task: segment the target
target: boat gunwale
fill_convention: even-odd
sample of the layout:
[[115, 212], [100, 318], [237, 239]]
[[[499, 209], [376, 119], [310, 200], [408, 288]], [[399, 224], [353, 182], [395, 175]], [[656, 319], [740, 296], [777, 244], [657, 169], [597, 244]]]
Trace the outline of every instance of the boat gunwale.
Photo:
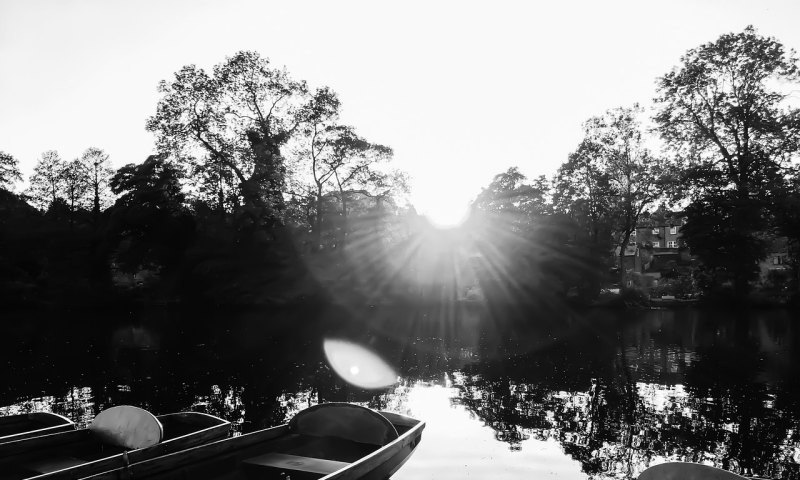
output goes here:
[[8, 442], [0, 443], [0, 455], [4, 456], [10, 456], [23, 454], [30, 451], [30, 444], [35, 446], [34, 450], [41, 448], [49, 448], [64, 444], [85, 440], [83, 438], [92, 436], [88, 429], [82, 428], [72, 430], [56, 432], [52, 432], [42, 435], [18, 439]]
[[6, 418], [13, 417], [18, 415], [25, 416], [30, 420], [35, 421], [30, 417], [43, 417], [61, 420], [61, 423], [48, 425], [35, 429], [2, 436], [0, 436], [0, 444], [3, 444], [20, 440], [73, 430], [77, 428], [76, 424], [72, 420], [65, 416], [54, 412], [30, 412], [25, 414], [5, 415], [0, 418]]
[[[133, 463], [126, 467], [118, 467], [86, 477], [84, 480], [109, 478], [110, 479], [117, 479], [113, 474], [124, 468], [132, 475], [139, 476], [160, 474], [167, 470], [184, 466], [195, 462], [189, 456], [199, 453], [203, 454], [207, 450], [214, 451], [222, 442], [228, 442], [227, 446], [211, 456], [225, 455], [237, 450], [251, 447], [261, 442], [277, 438], [289, 429], [288, 423], [277, 426], [259, 430], [236, 437], [222, 439], [152, 458]], [[175, 463], [169, 463], [173, 459], [179, 455], [181, 455]], [[170, 464], [164, 469], [164, 462]]]
[[[182, 439], [186, 437], [196, 435], [202, 432], [204, 432], [227, 425], [230, 430], [231, 422], [222, 418], [202, 412], [195, 412], [188, 411], [184, 412], [177, 412], [155, 416], [162, 424], [161, 419], [165, 417], [178, 416], [185, 416], [208, 417], [209, 420], [217, 420], [214, 424], [208, 426], [200, 430], [162, 441], [157, 444], [144, 448], [153, 448], [157, 446]], [[145, 449], [137, 449], [133, 450], [130, 450], [129, 453], [134, 451], [143, 450]]]
[[[132, 478], [144, 477], [162, 474], [197, 462], [195, 455], [202, 459], [233, 454], [237, 451], [252, 447], [260, 443], [275, 439], [291, 431], [288, 422], [287, 423], [252, 432], [236, 437], [224, 439], [131, 464], [126, 467], [120, 467], [86, 477], [82, 480], [115, 480], [120, 477], [116, 474], [125, 469]], [[421, 431], [425, 428], [425, 422], [404, 415], [388, 412], [403, 418], [405, 422], [400, 426], [406, 426], [413, 421], [417, 423], [389, 443], [383, 446], [340, 469], [322, 477], [318, 480], [328, 480], [339, 479], [353, 475], [353, 472], [360, 472], [355, 478], [368, 474], [375, 468], [385, 462], [392, 457], [389, 452], [400, 451], [415, 438], [421, 435]], [[404, 463], [413, 451], [413, 447], [411, 452], [399, 464], [397, 468]], [[373, 465], [375, 459], [387, 457], [377, 464]], [[202, 455], [207, 452], [213, 452], [208, 458]], [[220, 450], [220, 444], [227, 443]]]
[[691, 480], [750, 480], [750, 477], [744, 476], [728, 470], [710, 465], [693, 462], [675, 461], [670, 461], [651, 466], [641, 472], [638, 478], [645, 480], [652, 480], [660, 478], [671, 479], [677, 478]]
[[[196, 431], [162, 441], [154, 445], [138, 449], [133, 449], [111, 455], [38, 475], [29, 479], [46, 479], [57, 478], [62, 475], [68, 475], [64, 478], [76, 478], [73, 473], [84, 469], [91, 470], [92, 466], [104, 463], [113, 463], [122, 458], [123, 465], [129, 462], [142, 462], [187, 450], [181, 449], [162, 455], [157, 454], [138, 460], [136, 458], [162, 449], [169, 448], [177, 442], [188, 437], [201, 436], [206, 433], [225, 428], [226, 434], [230, 431], [230, 421], [202, 412], [176, 412], [157, 416], [157, 419], [167, 416], [190, 414], [200, 416], [210, 417], [219, 421], [215, 424]], [[87, 475], [92, 476], [98, 473], [106, 472], [108, 468], [117, 469], [125, 465], [101, 467], [102, 471], [85, 474], [80, 474], [79, 478], [83, 478]], [[203, 446], [209, 443], [203, 443], [189, 447], [189, 449]], [[225, 439], [220, 439], [213, 442], [220, 441]]]
[[[410, 428], [391, 442], [341, 469], [322, 477], [317, 480], [329, 480], [340, 479], [346, 476], [350, 476], [353, 478], [359, 478], [370, 473], [377, 466], [372, 464], [374, 459], [385, 456], [392, 457], [386, 454], [395, 450], [399, 451], [411, 442], [411, 438], [421, 434], [425, 427], [425, 422], [420, 420], [413, 419], [403, 415], [395, 414], [407, 419], [416, 420], [418, 423]], [[388, 458], [380, 462], [374, 462], [381, 466]], [[413, 446], [412, 450], [406, 458], [413, 452]], [[364, 464], [368, 464], [365, 468]]]

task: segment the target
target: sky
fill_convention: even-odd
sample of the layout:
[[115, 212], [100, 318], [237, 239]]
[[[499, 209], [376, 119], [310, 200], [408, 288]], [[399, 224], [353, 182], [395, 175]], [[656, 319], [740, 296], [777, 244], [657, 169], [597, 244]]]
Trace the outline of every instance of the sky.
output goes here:
[[420, 212], [445, 222], [458, 216], [494, 175], [516, 165], [528, 176], [553, 175], [582, 138], [582, 122], [611, 108], [637, 103], [650, 108], [657, 78], [673, 69], [687, 50], [753, 24], [762, 35], [773, 36], [788, 47], [800, 50], [800, 2], [722, 0], [653, 2], [635, 1], [398, 1], [136, 0], [0, 0], [0, 149], [17, 157], [26, 178], [43, 151], [55, 149], [66, 159], [75, 158], [91, 145], [107, 151], [115, 167], [143, 161], [153, 150], [153, 135], [144, 129], [146, 118], [154, 113], [159, 97], [156, 84], [189, 63], [208, 69], [239, 50], [255, 50], [314, 88], [327, 85], [340, 94], [343, 120], [370, 141], [393, 147], [395, 165], [411, 175], [412, 201]]

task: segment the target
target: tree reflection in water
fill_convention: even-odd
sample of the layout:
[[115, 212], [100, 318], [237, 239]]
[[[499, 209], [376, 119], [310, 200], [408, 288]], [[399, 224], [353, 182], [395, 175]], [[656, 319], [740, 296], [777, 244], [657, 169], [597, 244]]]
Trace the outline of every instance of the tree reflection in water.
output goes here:
[[[468, 368], [455, 379], [460, 402], [495, 431], [497, 440], [506, 442], [515, 450], [525, 438], [558, 439], [567, 454], [581, 462], [584, 472], [600, 477], [635, 478], [648, 466], [668, 460], [705, 463], [746, 475], [774, 478], [800, 478], [800, 420], [798, 409], [797, 333], [785, 328], [788, 318], [761, 318], [754, 321], [702, 322], [697, 318], [680, 318], [679, 326], [669, 311], [656, 322], [647, 322], [623, 331], [616, 351], [598, 346], [591, 353], [597, 357], [587, 358], [578, 338], [568, 338], [546, 350], [493, 363], [480, 363]], [[599, 375], [589, 379], [563, 356], [577, 353], [587, 362], [587, 371]], [[565, 384], [573, 384], [576, 388], [564, 389]]]
[[[370, 312], [370, 328], [347, 328], [335, 317], [323, 316], [318, 324], [299, 330], [293, 313], [266, 326], [262, 317], [242, 315], [234, 321], [208, 320], [215, 327], [186, 329], [180, 319], [158, 317], [157, 322], [136, 319], [134, 334], [143, 323], [158, 329], [158, 342], [119, 341], [109, 350], [109, 339], [128, 339], [115, 328], [78, 335], [62, 325], [44, 335], [26, 326], [15, 341], [1, 340], [0, 361], [9, 366], [0, 394], [0, 415], [39, 410], [56, 411], [85, 426], [101, 408], [124, 403], [142, 406], [158, 414], [189, 409], [208, 412], [234, 422], [235, 435], [284, 422], [299, 410], [320, 402], [346, 401], [413, 414], [412, 396], [424, 385], [441, 385], [450, 402], [490, 428], [495, 440], [520, 457], [533, 441], [557, 441], [564, 454], [579, 462], [585, 475], [596, 478], [633, 478], [650, 465], [669, 460], [700, 462], [752, 476], [800, 479], [800, 342], [790, 313], [762, 312], [739, 318], [699, 311], [646, 311], [619, 315], [615, 312], [597, 312], [556, 321], [519, 323], [486, 321], [474, 312], [415, 312]], [[364, 390], [343, 382], [327, 365], [320, 345], [331, 332], [376, 351], [402, 376], [399, 384], [383, 390]]]

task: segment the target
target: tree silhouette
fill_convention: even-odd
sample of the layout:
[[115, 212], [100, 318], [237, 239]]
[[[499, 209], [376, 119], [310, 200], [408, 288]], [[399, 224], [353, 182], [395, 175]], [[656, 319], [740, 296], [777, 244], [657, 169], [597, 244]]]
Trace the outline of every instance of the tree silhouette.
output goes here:
[[10, 154], [0, 151], [0, 189], [11, 190], [16, 182], [22, 181], [22, 177], [19, 168], [19, 163], [17, 159]]
[[30, 185], [27, 193], [35, 206], [41, 210], [46, 210], [52, 205], [56, 203], [59, 198], [63, 198], [63, 194], [64, 180], [63, 175], [65, 164], [56, 150], [51, 150], [43, 153], [40, 159], [34, 168], [34, 173], [30, 178]]
[[74, 214], [77, 210], [85, 207], [89, 205], [87, 195], [90, 191], [91, 186], [90, 181], [90, 172], [86, 165], [79, 159], [75, 159], [64, 165], [61, 175], [64, 196], [69, 207], [71, 222]]
[[[798, 60], [775, 39], [758, 35], [750, 25], [742, 32], [723, 35], [715, 41], [688, 51], [681, 59], [682, 66], [658, 79], [658, 103], [661, 109], [655, 118], [662, 136], [677, 155], [683, 169], [682, 189], [697, 205], [684, 234], [687, 244], [704, 256], [708, 266], [734, 280], [736, 298], [744, 299], [749, 290], [749, 283], [756, 275], [755, 262], [764, 256], [764, 243], [759, 241], [759, 232], [765, 229], [773, 188], [780, 185], [791, 155], [800, 145], [799, 111], [786, 105], [787, 94], [775, 87], [776, 82], [798, 82]], [[734, 230], [738, 233], [736, 239], [727, 238], [717, 245], [728, 244], [737, 261], [734, 265], [714, 263], [715, 256], [705, 247], [718, 229]], [[723, 223], [707, 228], [715, 220]], [[717, 211], [712, 215], [704, 215], [710, 210]]]
[[110, 181], [111, 177], [114, 173], [109, 164], [109, 155], [101, 149], [94, 147], [90, 147], [81, 156], [80, 161], [87, 174], [88, 179], [89, 191], [91, 195], [91, 211], [96, 220], [101, 211], [110, 206]]
[[569, 155], [568, 159], [558, 170], [555, 181], [553, 200], [556, 211], [565, 214], [583, 226], [592, 242], [596, 245], [609, 243], [611, 231], [611, 189], [609, 175], [604, 171], [599, 163], [599, 146], [594, 142], [583, 140], [577, 150]]
[[[308, 107], [310, 114], [302, 129], [304, 135], [296, 151], [295, 174], [306, 171], [313, 184], [309, 190], [313, 196], [313, 209], [315, 213], [312, 228], [314, 233], [313, 250], [321, 248], [323, 218], [339, 219], [335, 245], [344, 252], [348, 231], [349, 200], [362, 196], [382, 199], [391, 193], [403, 191], [405, 186], [401, 179], [380, 170], [379, 165], [391, 157], [392, 151], [389, 147], [370, 143], [356, 134], [353, 127], [339, 125], [338, 118], [340, 105], [337, 96], [327, 88], [317, 90]], [[326, 205], [332, 198], [338, 205], [333, 205], [334, 213], [326, 212]]]
[[584, 125], [585, 136], [578, 148], [560, 168], [558, 172], [554, 197], [558, 209], [568, 214], [584, 225], [594, 242], [599, 245], [616, 245], [618, 252], [618, 267], [624, 276], [623, 260], [626, 246], [642, 215], [655, 201], [662, 192], [663, 172], [659, 159], [654, 156], [647, 147], [643, 129], [638, 118], [643, 109], [636, 105], [630, 108], [618, 108], [609, 110], [603, 115], [590, 118]]
[[646, 146], [642, 127], [637, 117], [643, 110], [636, 104], [633, 108], [619, 108], [608, 111], [602, 116], [592, 118], [585, 125], [587, 141], [591, 142], [597, 146], [598, 162], [601, 170], [608, 180], [609, 196], [608, 203], [619, 255], [618, 266], [624, 275], [623, 261], [625, 248], [641, 217], [647, 208], [651, 207], [662, 192], [663, 172], [660, 159], [656, 158]]
[[130, 164], [120, 168], [110, 181], [111, 191], [120, 196], [110, 210], [109, 233], [116, 248], [113, 257], [122, 270], [134, 273], [142, 269], [155, 270], [166, 276], [171, 268], [179, 264], [194, 227], [183, 205], [185, 198], [179, 182], [183, 174], [180, 169], [160, 156], [151, 156], [140, 165]]
[[211, 75], [193, 65], [184, 66], [170, 83], [162, 81], [159, 88], [162, 95], [155, 115], [148, 120], [147, 129], [155, 133], [160, 151], [172, 154], [182, 162], [193, 156], [200, 161], [209, 162], [232, 172], [238, 182], [239, 195], [242, 199], [241, 213], [254, 227], [280, 225], [284, 204], [283, 194], [286, 171], [281, 149], [292, 137], [308, 114], [305, 105], [308, 99], [306, 83], [292, 80], [286, 71], [273, 68], [267, 59], [254, 52], [242, 51], [215, 67]]

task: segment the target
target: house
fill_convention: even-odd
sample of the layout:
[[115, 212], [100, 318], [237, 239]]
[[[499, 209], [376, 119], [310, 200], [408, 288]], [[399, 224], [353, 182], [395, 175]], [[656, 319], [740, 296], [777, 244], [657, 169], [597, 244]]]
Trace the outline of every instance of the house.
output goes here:
[[[686, 218], [672, 215], [667, 212], [657, 212], [644, 218], [631, 234], [623, 256], [623, 267], [626, 273], [633, 276], [628, 280], [629, 287], [637, 282], [646, 287], [656, 287], [663, 275], [681, 272], [693, 261], [682, 237], [680, 228], [685, 224]], [[615, 256], [619, 256], [619, 247], [615, 251]]]
[[788, 237], [773, 237], [769, 242], [767, 249], [767, 254], [765, 258], [759, 262], [759, 269], [760, 271], [759, 280], [762, 286], [774, 286], [778, 284], [786, 283], [786, 279], [792, 274], [792, 270], [790, 262], [789, 243]]

